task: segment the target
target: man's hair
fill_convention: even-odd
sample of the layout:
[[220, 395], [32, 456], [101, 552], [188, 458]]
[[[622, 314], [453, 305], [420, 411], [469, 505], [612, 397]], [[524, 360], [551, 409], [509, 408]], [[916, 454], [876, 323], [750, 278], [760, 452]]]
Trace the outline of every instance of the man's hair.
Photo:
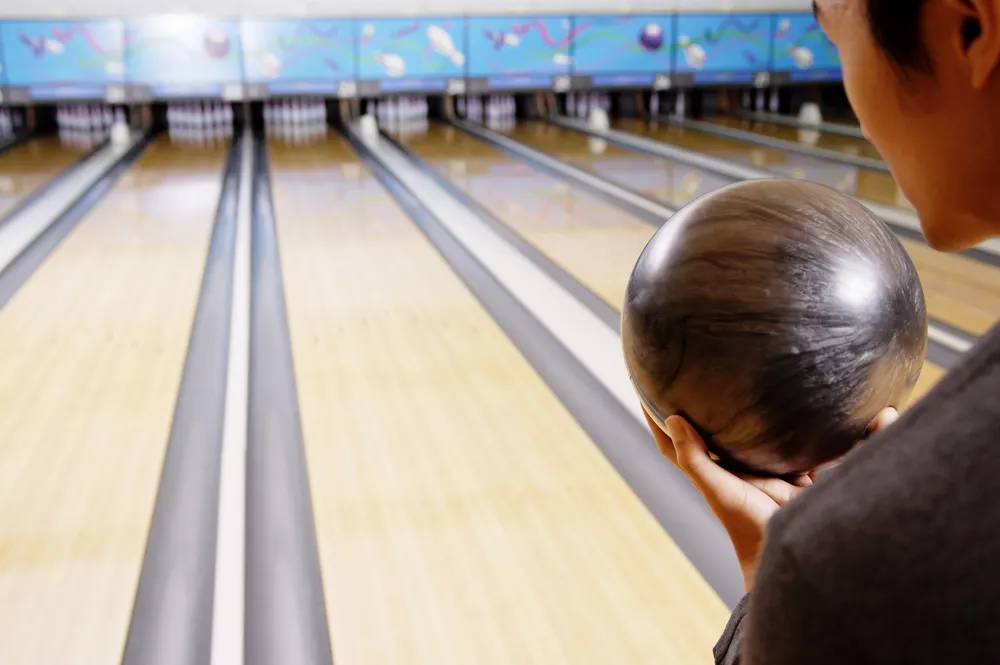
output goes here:
[[866, 0], [867, 12], [870, 28], [875, 42], [894, 64], [905, 70], [909, 69], [930, 73], [931, 63], [922, 39], [921, 18], [925, 0]]

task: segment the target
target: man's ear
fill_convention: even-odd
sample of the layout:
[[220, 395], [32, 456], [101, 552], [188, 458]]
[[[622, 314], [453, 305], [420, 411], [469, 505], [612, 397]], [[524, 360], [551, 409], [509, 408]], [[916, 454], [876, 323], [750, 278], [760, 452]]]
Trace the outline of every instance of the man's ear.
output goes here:
[[954, 43], [964, 61], [971, 78], [970, 83], [976, 88], [982, 88], [1000, 66], [1000, 0], [941, 0], [947, 7], [958, 14], [958, 33], [954, 35]]

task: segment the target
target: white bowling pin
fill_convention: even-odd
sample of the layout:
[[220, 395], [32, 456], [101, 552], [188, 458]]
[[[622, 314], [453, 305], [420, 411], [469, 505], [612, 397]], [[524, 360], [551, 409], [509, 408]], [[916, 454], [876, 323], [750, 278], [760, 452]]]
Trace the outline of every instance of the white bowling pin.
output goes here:
[[683, 118], [686, 114], [686, 98], [685, 91], [681, 90], [678, 91], [675, 109], [675, 116]]
[[431, 25], [426, 29], [426, 34], [432, 49], [450, 59], [456, 66], [460, 67], [464, 65], [465, 59], [464, 55], [457, 50], [451, 37], [444, 29], [436, 25]]
[[403, 76], [406, 71], [406, 64], [403, 58], [396, 54], [376, 53], [374, 57], [376, 61], [381, 65], [387, 75], [392, 78], [397, 78]]

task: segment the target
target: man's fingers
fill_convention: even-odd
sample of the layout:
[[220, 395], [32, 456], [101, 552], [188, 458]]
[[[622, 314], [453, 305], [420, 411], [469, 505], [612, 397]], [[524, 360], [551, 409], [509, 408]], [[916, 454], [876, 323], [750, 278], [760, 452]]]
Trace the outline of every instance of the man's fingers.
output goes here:
[[718, 495], [727, 491], [740, 490], [740, 479], [728, 472], [712, 460], [702, 439], [682, 417], [672, 416], [665, 423], [667, 433], [673, 443], [678, 465], [695, 483], [703, 493]]
[[898, 419], [899, 415], [896, 409], [890, 407], [883, 409], [869, 425], [867, 432], [869, 436], [874, 434], [888, 427]]
[[677, 464], [677, 459], [673, 443], [670, 439], [656, 423], [643, 407], [643, 413], [660, 451], [662, 455], [668, 458], [672, 463]]
[[783, 505], [802, 492], [806, 487], [796, 486], [779, 479], [754, 477], [749, 476], [742, 479], [765, 494], [778, 505]]

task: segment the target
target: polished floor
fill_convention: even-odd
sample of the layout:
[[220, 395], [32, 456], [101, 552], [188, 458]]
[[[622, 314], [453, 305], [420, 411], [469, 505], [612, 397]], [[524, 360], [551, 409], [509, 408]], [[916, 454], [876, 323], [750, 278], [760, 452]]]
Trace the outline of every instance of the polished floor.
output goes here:
[[[0, 662], [18, 665], [45, 663], [114, 663], [120, 660], [195, 308], [219, 189], [224, 150], [184, 151], [162, 140], [154, 144], [43, 264], [0, 313], [0, 400], [4, 405], [0, 419]], [[67, 155], [50, 146], [51, 162], [65, 163]]]
[[[393, 663], [705, 663], [728, 614], [726, 607], [449, 265], [339, 135], [333, 133], [309, 145], [269, 142], [272, 191], [306, 454], [335, 663]], [[225, 148], [180, 147], [161, 137], [147, 150], [0, 312], [0, 507], [0, 664], [119, 663], [220, 191]], [[432, 123], [426, 132], [399, 137], [408, 148], [611, 306], [619, 310], [630, 266], [654, 230], [650, 224], [570, 186], [449, 125]], [[715, 175], [624, 150], [545, 123], [522, 123], [507, 133], [515, 139], [676, 207], [727, 181]], [[931, 316], [976, 336], [1000, 316], [1000, 269], [906, 241], [925, 286]], [[833, 184], [870, 200], [905, 205], [889, 176], [663, 126], [616, 120], [616, 127], [700, 151]], [[0, 155], [8, 208], [81, 154], [39, 140]], [[928, 362], [917, 392], [924, 393], [944, 372]]]

